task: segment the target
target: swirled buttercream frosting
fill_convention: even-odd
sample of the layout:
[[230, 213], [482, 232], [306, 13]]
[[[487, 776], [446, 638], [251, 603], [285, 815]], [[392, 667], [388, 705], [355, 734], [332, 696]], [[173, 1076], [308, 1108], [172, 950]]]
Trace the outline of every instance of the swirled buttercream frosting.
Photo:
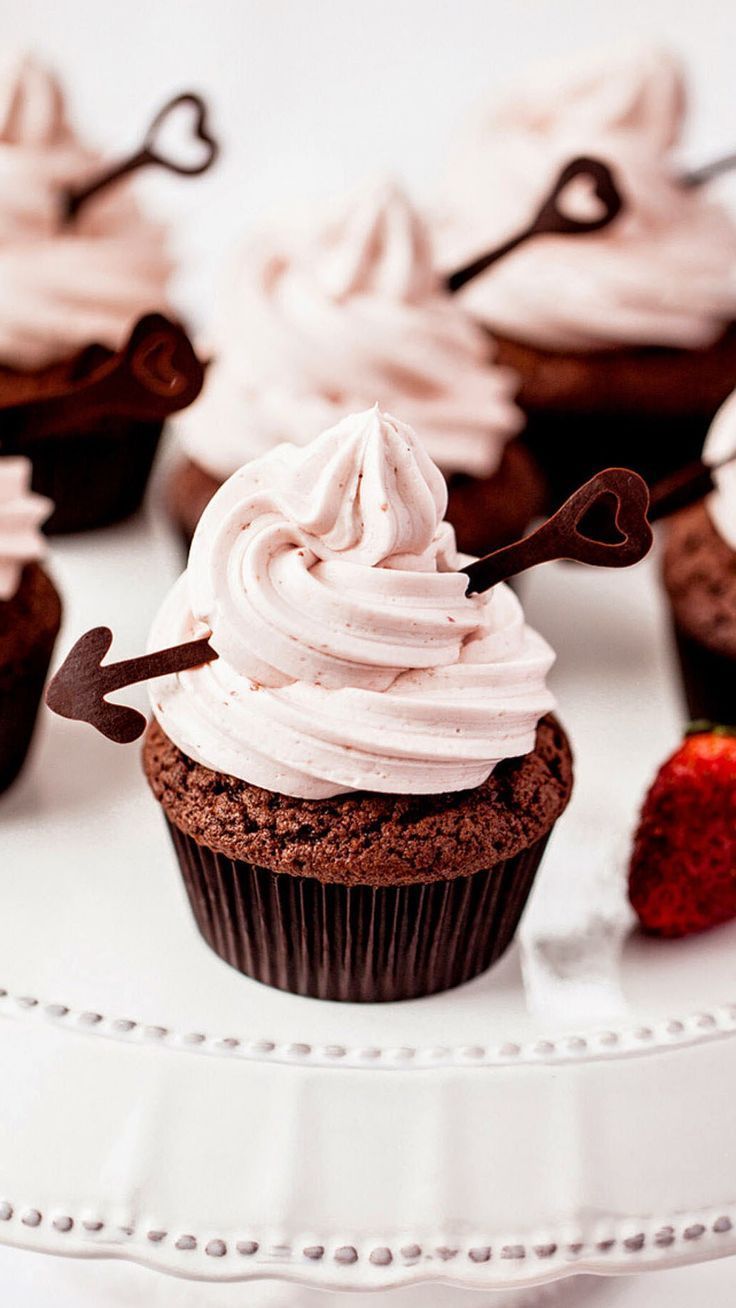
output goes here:
[[0, 364], [23, 369], [37, 368], [61, 359], [94, 342], [118, 349], [135, 319], [145, 312], [165, 307], [169, 266], [161, 227], [143, 216], [124, 182], [87, 203], [71, 225], [63, 221], [63, 193], [100, 170], [100, 157], [82, 145], [68, 122], [61, 87], [53, 75], [31, 58], [0, 70]]
[[39, 527], [50, 514], [53, 506], [49, 500], [31, 491], [31, 463], [23, 457], [0, 457], [0, 601], [11, 600], [16, 593], [25, 564], [43, 559], [46, 553], [46, 543]]
[[303, 444], [347, 413], [376, 403], [406, 416], [441, 469], [483, 476], [494, 473], [507, 440], [519, 431], [522, 419], [512, 400], [517, 381], [508, 370], [493, 366], [489, 338], [438, 284], [425, 225], [404, 194], [389, 182], [365, 188], [325, 214], [284, 225], [252, 238], [241, 251], [221, 297], [212, 343], [215, 359], [202, 397], [182, 421], [186, 449], [193, 460], [220, 480], [282, 440]]
[[[458, 149], [446, 178], [436, 230], [439, 261], [448, 268], [461, 265], [522, 229], [532, 217], [562, 165], [578, 154], [598, 156], [612, 167], [627, 204], [623, 214], [606, 230], [579, 237], [546, 236], [534, 239], [496, 264], [460, 293], [465, 306], [498, 333], [551, 350], [579, 350], [646, 345], [697, 348], [712, 344], [736, 315], [736, 223], [705, 186], [687, 188], [680, 183], [673, 151], [681, 140], [685, 102], [684, 76], [678, 61], [664, 49], [646, 49], [590, 57], [536, 71], [477, 120]], [[568, 194], [567, 203], [577, 216], [596, 212], [593, 197]]]
[[714, 470], [713, 474], [715, 489], [705, 502], [716, 529], [727, 544], [736, 552], [736, 392], [735, 390], [718, 411], [711, 425], [703, 450], [703, 461]]
[[553, 705], [545, 680], [554, 656], [542, 638], [526, 626], [518, 598], [503, 584], [484, 595], [468, 597], [451, 526], [443, 520], [447, 497], [444, 480], [410, 427], [375, 408], [344, 419], [305, 447], [283, 444], [241, 468], [215, 494], [196, 529], [186, 572], [170, 593], [153, 628], [151, 648], [167, 646], [206, 631], [219, 657], [206, 666], [151, 684], [153, 712], [166, 733], [189, 757], [210, 768], [279, 793], [317, 799], [356, 789], [389, 793], [434, 793], [472, 788], [483, 782], [500, 760], [531, 752], [538, 720]]

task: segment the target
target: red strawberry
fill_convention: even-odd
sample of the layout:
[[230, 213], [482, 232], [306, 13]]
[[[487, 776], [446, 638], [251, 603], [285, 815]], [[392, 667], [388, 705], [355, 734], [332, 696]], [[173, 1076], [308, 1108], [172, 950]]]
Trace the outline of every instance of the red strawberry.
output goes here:
[[712, 727], [707, 723], [695, 729], [660, 770], [644, 802], [631, 859], [629, 877], [629, 897], [644, 929], [664, 937], [683, 936], [718, 924], [736, 916], [736, 728]]

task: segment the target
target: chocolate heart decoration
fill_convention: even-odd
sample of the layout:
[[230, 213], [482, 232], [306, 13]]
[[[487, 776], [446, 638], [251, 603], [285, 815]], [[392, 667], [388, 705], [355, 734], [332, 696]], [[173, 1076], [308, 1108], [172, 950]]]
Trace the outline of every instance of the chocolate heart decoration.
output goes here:
[[25, 441], [43, 436], [61, 437], [79, 426], [80, 422], [116, 415], [142, 421], [161, 420], [191, 403], [201, 391], [205, 373], [182, 326], [159, 314], [147, 314], [138, 321], [123, 349], [113, 355], [105, 352], [103, 361], [73, 384], [66, 384], [62, 393], [29, 403], [0, 408], [0, 453], [23, 453]]
[[145, 336], [131, 348], [129, 354], [129, 367], [131, 374], [152, 394], [173, 400], [181, 395], [188, 387], [188, 370], [179, 350], [180, 342], [168, 332], [162, 331]]
[[[461, 569], [469, 577], [467, 594], [480, 593], [540, 563], [563, 559], [603, 567], [627, 567], [641, 560], [651, 547], [653, 536], [647, 517], [649, 494], [646, 484], [639, 475], [628, 469], [609, 468], [597, 474], [576, 491], [548, 521], [532, 534]], [[595, 537], [585, 530], [585, 520], [594, 516], [599, 534]]]
[[[449, 275], [446, 280], [446, 289], [453, 294], [529, 239], [541, 235], [581, 235], [602, 230], [616, 218], [623, 208], [623, 200], [608, 166], [600, 160], [582, 156], [571, 160], [561, 171], [552, 188], [529, 225], [498, 247]], [[603, 210], [598, 216], [587, 219], [578, 219], [564, 212], [559, 202], [568, 188], [578, 178], [586, 178], [592, 182], [595, 196], [602, 202]]]
[[[203, 99], [195, 93], [189, 92], [178, 95], [167, 103], [152, 120], [143, 142], [143, 149], [148, 152], [150, 162], [155, 163], [179, 175], [186, 176], [200, 175], [209, 168], [217, 156], [219, 147], [209, 128], [207, 107]], [[190, 148], [194, 144], [196, 152], [195, 158], [187, 162], [178, 160], [164, 149], [164, 128], [170, 129], [178, 120], [179, 128], [186, 127], [188, 133], [181, 143]]]
[[[184, 92], [166, 103], [151, 121], [141, 147], [120, 163], [111, 167], [81, 188], [68, 190], [64, 197], [64, 216], [67, 222], [75, 218], [84, 203], [104, 189], [142, 167], [155, 165], [181, 176], [196, 176], [206, 171], [217, 158], [219, 147], [209, 128], [206, 104], [200, 96], [192, 92]], [[169, 156], [162, 145], [165, 132], [180, 115], [183, 106], [188, 118], [189, 128], [189, 146], [193, 143], [198, 147], [196, 160], [188, 163]]]
[[[600, 160], [582, 156], [573, 160], [562, 169], [550, 193], [538, 211], [534, 224], [535, 234], [578, 234], [595, 232], [607, 226], [620, 213], [623, 202], [609, 167]], [[583, 177], [592, 182], [594, 195], [602, 204], [603, 210], [597, 217], [578, 219], [564, 211], [559, 202], [572, 182]]]

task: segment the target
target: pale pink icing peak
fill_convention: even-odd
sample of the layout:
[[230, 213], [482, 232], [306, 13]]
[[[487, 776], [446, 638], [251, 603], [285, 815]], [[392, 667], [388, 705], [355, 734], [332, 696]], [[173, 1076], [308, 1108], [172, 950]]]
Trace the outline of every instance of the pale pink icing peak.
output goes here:
[[711, 425], [703, 450], [703, 461], [709, 466], [716, 468], [714, 472], [715, 489], [706, 502], [713, 523], [725, 542], [736, 552], [736, 392], [735, 390], [718, 411]]
[[33, 59], [26, 58], [0, 72], [0, 363], [25, 369], [44, 366], [95, 342], [114, 348], [121, 346], [134, 320], [146, 311], [165, 307], [170, 264], [161, 227], [143, 216], [125, 183], [89, 202], [72, 225], [62, 223], [63, 193], [100, 169], [101, 156], [81, 144], [69, 124], [60, 84], [53, 74]]
[[375, 408], [348, 417], [303, 448], [284, 444], [244, 466], [223, 485], [205, 510], [192, 543], [187, 571], [169, 595], [153, 628], [150, 647], [162, 647], [206, 630], [219, 656], [211, 665], [151, 685], [152, 709], [166, 732], [184, 752], [206, 766], [280, 793], [316, 799], [361, 788], [391, 793], [432, 793], [480, 785], [500, 760], [530, 752], [538, 719], [553, 705], [545, 680], [554, 656], [543, 640], [526, 626], [518, 600], [505, 585], [486, 595], [468, 597], [452, 528], [442, 519], [447, 498], [443, 480], [410, 427]]
[[7, 601], [16, 595], [24, 565], [42, 559], [46, 553], [46, 543], [39, 526], [49, 517], [53, 506], [49, 500], [31, 491], [31, 463], [23, 457], [0, 457], [0, 601]]
[[216, 359], [208, 374], [204, 395], [182, 421], [186, 449], [194, 461], [220, 479], [284, 439], [302, 445], [348, 412], [374, 404], [405, 415], [441, 469], [484, 476], [495, 472], [507, 440], [517, 433], [523, 420], [512, 399], [517, 383], [510, 371], [492, 366], [492, 343], [458, 303], [441, 288], [433, 265], [426, 226], [407, 198], [392, 182], [368, 185], [320, 212], [252, 237], [241, 252], [220, 301], [211, 342]]
[[63, 93], [59, 79], [34, 56], [27, 53], [15, 61], [6, 62], [0, 66], [0, 144], [20, 146], [27, 148], [57, 147], [73, 141], [73, 135], [67, 121]]
[[716, 340], [736, 314], [736, 224], [705, 187], [683, 188], [673, 152], [681, 140], [685, 102], [684, 76], [678, 60], [667, 50], [647, 48], [585, 57], [534, 71], [474, 123], [457, 149], [447, 175], [435, 233], [440, 262], [449, 269], [494, 246], [527, 223], [562, 165], [578, 154], [596, 155], [612, 166], [627, 203], [624, 212], [609, 229], [585, 237], [539, 237], [499, 262], [460, 293], [467, 308], [500, 334], [551, 349], [582, 350], [652, 344], [688, 348], [704, 347]]

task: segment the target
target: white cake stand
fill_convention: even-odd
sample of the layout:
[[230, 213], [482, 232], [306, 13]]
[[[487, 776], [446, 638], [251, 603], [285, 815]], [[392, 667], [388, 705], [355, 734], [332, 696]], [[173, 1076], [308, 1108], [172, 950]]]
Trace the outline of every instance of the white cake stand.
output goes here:
[[[208, 950], [193, 926], [160, 814], [145, 788], [136, 747], [114, 747], [87, 728], [45, 716], [34, 757], [21, 782], [2, 800], [0, 954], [0, 1242], [46, 1253], [125, 1259], [185, 1278], [224, 1283], [264, 1278], [347, 1293], [435, 1283], [438, 1307], [469, 1291], [519, 1290], [584, 1272], [629, 1273], [716, 1258], [736, 1251], [736, 925], [685, 942], [648, 942], [632, 930], [623, 892], [623, 858], [643, 788], [679, 735], [679, 724], [652, 564], [618, 576], [557, 564], [528, 579], [526, 610], [559, 651], [556, 690], [578, 754], [574, 805], [557, 829], [515, 949], [492, 972], [457, 991], [421, 1001], [385, 1006], [344, 1006], [294, 998], [243, 979]], [[181, 564], [177, 546], [154, 518], [90, 537], [59, 542], [55, 568], [67, 602], [60, 652], [86, 627], [106, 622], [117, 632], [114, 657], [139, 653], [153, 610]]]

